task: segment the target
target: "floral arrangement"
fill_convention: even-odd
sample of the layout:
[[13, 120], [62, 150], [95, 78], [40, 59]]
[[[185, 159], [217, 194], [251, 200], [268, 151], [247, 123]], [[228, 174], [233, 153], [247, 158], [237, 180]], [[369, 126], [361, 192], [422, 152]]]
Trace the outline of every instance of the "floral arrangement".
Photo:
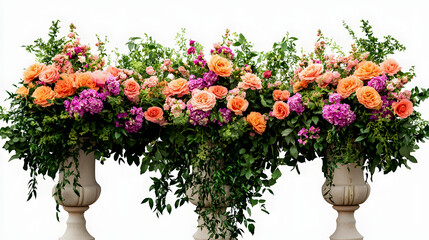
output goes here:
[[[389, 35], [382, 42], [375, 37], [368, 22], [363, 21], [362, 29], [366, 38], [357, 38], [352, 30], [345, 24], [355, 43], [347, 56], [333, 40], [324, 37], [319, 31], [314, 52], [298, 57], [295, 48], [296, 38], [287, 35], [267, 52], [254, 51], [252, 44], [241, 34], [232, 33], [228, 30], [207, 53], [197, 41], [186, 39], [184, 29], [176, 37], [177, 48], [166, 48], [148, 36], [129, 38], [127, 54], [116, 53], [118, 66], [107, 66], [105, 44], [99, 37], [96, 46], [99, 54], [92, 54], [90, 46], [81, 43], [72, 23], [68, 37], [58, 38], [58, 22], [53, 22], [47, 42], [40, 39], [25, 48], [36, 55], [38, 61], [26, 69], [15, 93], [9, 93], [11, 103], [9, 111], [1, 110], [0, 119], [10, 124], [0, 129], [0, 135], [7, 140], [3, 148], [15, 154], [10, 159], [23, 159], [25, 170], [30, 170], [29, 199], [36, 196], [37, 175], [47, 175], [54, 178], [57, 172], [66, 173], [57, 185], [55, 195], [61, 197], [61, 191], [67, 183], [78, 187], [79, 172], [65, 164], [66, 159], [73, 158], [76, 166], [79, 148], [92, 153], [102, 162], [111, 155], [119, 162], [139, 165], [141, 174], [152, 171], [157, 173], [150, 188], [154, 195], [143, 200], [158, 214], [180, 207], [189, 200], [198, 202], [196, 211], [213, 238], [236, 238], [243, 233], [242, 224], [253, 234], [255, 229], [251, 207], [258, 205], [267, 213], [263, 193], [272, 192], [271, 187], [281, 175], [279, 165], [288, 165], [299, 171], [299, 163], [320, 158], [324, 159], [323, 172], [329, 178], [338, 164], [352, 163], [367, 169], [371, 175], [378, 169], [388, 173], [417, 160], [411, 154], [428, 135], [429, 125], [414, 108], [429, 96], [429, 91], [416, 87], [410, 90], [403, 89], [415, 76], [412, 68], [406, 71], [389, 55], [406, 48]], [[166, 198], [172, 192], [178, 199], [170, 204]], [[68, 176], [74, 176], [73, 184], [67, 181]], [[335, 54], [327, 53], [328, 46]]]
[[[299, 59], [294, 53], [296, 38], [285, 36], [280, 43], [275, 43], [272, 51], [264, 53], [254, 51], [250, 42], [241, 34], [232, 34], [228, 29], [221, 41], [214, 44], [208, 57], [204, 53], [203, 47], [195, 40], [186, 40], [183, 31], [176, 36], [178, 49], [168, 49], [161, 46], [148, 37], [144, 40], [137, 38], [131, 38], [129, 44], [130, 54], [118, 55], [120, 68], [132, 68], [142, 75], [147, 74], [152, 75], [144, 81], [144, 90], [143, 103], [159, 96], [163, 103], [151, 106], [159, 113], [157, 120], [162, 127], [158, 135], [159, 139], [148, 145], [142, 161], [141, 172], [154, 169], [159, 171], [160, 176], [153, 178], [152, 189], [156, 197], [143, 199], [158, 215], [166, 211], [171, 212], [173, 204], [167, 202], [168, 192], [174, 192], [177, 199], [173, 206], [177, 208], [193, 197], [198, 203], [196, 211], [204, 220], [204, 225], [211, 233], [213, 238], [226, 237], [233, 239], [242, 234], [240, 224], [244, 224], [250, 232], [254, 232], [254, 222], [251, 218], [251, 206], [260, 205], [265, 212], [265, 200], [261, 198], [265, 191], [271, 191], [271, 187], [281, 175], [278, 166], [282, 163], [278, 160], [281, 150], [277, 144], [283, 137], [278, 131], [279, 125], [283, 124], [291, 110], [286, 102], [290, 95], [282, 83], [287, 76], [293, 75], [291, 66]], [[169, 57], [157, 63], [147, 55], [154, 51]], [[162, 92], [156, 87], [156, 83], [153, 79], [164, 80]], [[209, 198], [212, 202], [209, 207], [206, 203]]]
[[[24, 163], [23, 170], [29, 170], [31, 178], [29, 182], [29, 199], [36, 197], [37, 175], [46, 175], [54, 178], [57, 172], [65, 173], [56, 186], [55, 196], [62, 202], [61, 191], [66, 184], [73, 184], [75, 190], [78, 185], [79, 172], [64, 163], [72, 156], [76, 167], [78, 163], [77, 159], [80, 149], [90, 152], [94, 152], [97, 159], [103, 159], [113, 155], [115, 160], [124, 163], [124, 157], [129, 164], [140, 164], [139, 158], [144, 150], [140, 146], [156, 139], [152, 137], [157, 130], [157, 124], [143, 124], [143, 118], [149, 119], [150, 113], [144, 106], [137, 106], [140, 90], [140, 84], [136, 83], [143, 77], [130, 70], [120, 69], [110, 66], [105, 68], [105, 44], [99, 37], [96, 46], [99, 54], [93, 54], [89, 45], [82, 44], [73, 24], [70, 25], [70, 31], [67, 37], [58, 37], [59, 29], [57, 20], [50, 29], [49, 38], [45, 43], [42, 39], [37, 39], [33, 45], [25, 46], [26, 50], [36, 53], [37, 61], [26, 69], [15, 93], [9, 93], [10, 109], [1, 113], [0, 119], [10, 124], [0, 129], [1, 137], [8, 139], [3, 147], [14, 154], [11, 159], [21, 159]], [[73, 176], [73, 183], [67, 181], [68, 176]]]
[[[386, 35], [383, 42], [375, 37], [371, 27], [367, 21], [362, 21], [362, 28], [365, 38], [357, 38], [353, 30], [344, 23], [345, 27], [355, 41], [348, 56], [332, 40], [325, 37], [319, 30], [317, 41], [313, 52], [302, 56], [290, 82], [290, 91], [294, 93], [289, 99], [295, 98], [298, 103], [297, 107], [290, 106], [296, 114], [290, 120], [290, 128], [283, 130], [286, 142], [283, 147], [289, 146], [292, 158], [286, 158], [288, 164], [294, 166], [299, 162], [310, 160], [321, 157], [324, 163], [323, 172], [330, 180], [334, 169], [340, 164], [352, 163], [367, 169], [371, 175], [378, 169], [387, 173], [391, 172], [402, 166], [409, 168], [408, 162], [416, 163], [418, 161], [411, 155], [418, 147], [418, 143], [428, 137], [429, 123], [422, 119], [420, 113], [415, 108], [429, 96], [428, 90], [415, 87], [409, 90], [405, 88], [407, 83], [411, 82], [415, 76], [413, 67], [408, 71], [402, 68], [400, 64], [388, 55], [406, 49], [394, 38]], [[326, 52], [329, 46], [334, 53]]]

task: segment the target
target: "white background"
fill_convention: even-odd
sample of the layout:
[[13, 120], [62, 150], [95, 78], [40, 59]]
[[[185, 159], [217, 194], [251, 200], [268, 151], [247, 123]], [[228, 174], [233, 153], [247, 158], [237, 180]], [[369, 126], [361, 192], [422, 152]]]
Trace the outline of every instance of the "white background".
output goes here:
[[[326, 36], [333, 38], [348, 51], [351, 40], [341, 23], [344, 19], [357, 31], [360, 19], [369, 19], [377, 36], [391, 34], [408, 47], [406, 52], [394, 56], [405, 69], [416, 64], [417, 78], [410, 84], [429, 88], [428, 29], [429, 19], [424, 1], [296, 1], [292, 3], [285, 1], [137, 1], [67, 1], [66, 5], [58, 1], [12, 1], [0, 0], [0, 97], [2, 106], [7, 106], [5, 90], [15, 91], [11, 84], [18, 82], [24, 69], [35, 61], [33, 55], [25, 52], [21, 45], [30, 43], [38, 37], [46, 37], [51, 20], [61, 19], [63, 34], [67, 34], [68, 23], [73, 22], [76, 26], [83, 43], [95, 44], [95, 34], [108, 35], [110, 42], [109, 47], [126, 51], [124, 44], [130, 36], [142, 36], [145, 32], [164, 45], [173, 46], [175, 33], [182, 27], [187, 28], [188, 37], [200, 42], [208, 48], [220, 38], [226, 28], [242, 33], [260, 50], [267, 50], [288, 31], [299, 39], [299, 46], [307, 51], [313, 48], [317, 29], [322, 29]], [[104, 166], [97, 164], [97, 179], [102, 188], [102, 193], [99, 199], [86, 213], [88, 231], [99, 240], [134, 239], [190, 239], [195, 230], [197, 217], [193, 212], [193, 206], [188, 204], [168, 215], [157, 218], [146, 205], [140, 205], [140, 201], [147, 196], [150, 180], [148, 175], [139, 176], [139, 168], [120, 165], [110, 159]], [[377, 173], [374, 177], [371, 196], [356, 213], [358, 230], [369, 240], [389, 239], [393, 240], [414, 239], [428, 239], [429, 189], [429, 164], [427, 160], [429, 146], [426, 142], [416, 154], [419, 163], [412, 165], [413, 170], [401, 169], [387, 176]], [[274, 189], [275, 197], [267, 196], [267, 206], [271, 214], [267, 215], [253, 208], [254, 217], [257, 222], [255, 235], [245, 234], [243, 240], [281, 240], [285, 239], [304, 240], [328, 239], [335, 229], [336, 212], [322, 198], [320, 188], [324, 180], [321, 170], [321, 160], [301, 165], [301, 175], [283, 168], [283, 175]], [[50, 191], [55, 181], [39, 179], [38, 199], [26, 203], [28, 173], [23, 171], [21, 161], [6, 162], [11, 156], [1, 148], [0, 175], [0, 240], [19, 240], [23, 239], [42, 240], [58, 239], [65, 229], [66, 213], [62, 211], [60, 224], [55, 220], [55, 204]], [[425, 118], [429, 119], [429, 100], [421, 108]]]

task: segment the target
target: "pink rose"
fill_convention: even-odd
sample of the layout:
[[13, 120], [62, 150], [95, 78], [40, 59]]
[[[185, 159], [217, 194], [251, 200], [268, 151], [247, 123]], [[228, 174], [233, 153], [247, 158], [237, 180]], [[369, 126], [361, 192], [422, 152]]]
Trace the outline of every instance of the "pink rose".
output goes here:
[[317, 78], [317, 82], [319, 87], [324, 88], [325, 88], [330, 84], [333, 79], [333, 73], [330, 71], [326, 71], [323, 75]]
[[192, 104], [193, 109], [196, 109], [204, 111], [208, 111], [212, 109], [215, 106], [216, 102], [216, 97], [213, 93], [203, 90], [204, 91], [200, 91], [193, 95], [190, 101], [191, 106]]
[[140, 93], [140, 85], [133, 79], [129, 79], [123, 82], [124, 87], [125, 85], [124, 93], [130, 101], [134, 102], [138, 102], [138, 98]]
[[146, 79], [145, 80], [143, 84], [143, 87], [150, 87], [148, 88], [155, 87], [158, 83], [158, 78], [155, 76], [151, 76], [150, 78]]
[[261, 80], [255, 75], [251, 73], [247, 73], [243, 76], [241, 76], [241, 78], [243, 81], [238, 84], [238, 87], [247, 90], [245, 89], [249, 89], [249, 88], [253, 90], [258, 89], [262, 89]]
[[263, 75], [264, 78], [269, 79], [271, 76], [271, 72], [272, 71], [268, 70], [264, 72]]
[[169, 59], [165, 59], [164, 61], [164, 65], [167, 66], [171, 65], [171, 60]]
[[58, 69], [54, 66], [51, 65], [46, 67], [40, 72], [39, 76], [39, 80], [45, 83], [51, 84], [56, 82], [59, 78], [59, 74]]
[[102, 88], [105, 86], [105, 83], [107, 79], [111, 74], [109, 72], [105, 72], [100, 70], [97, 70], [91, 73], [91, 74], [93, 78], [96, 85]]
[[150, 66], [146, 68], [146, 73], [150, 75], [154, 75], [156, 72], [153, 68], [154, 67]]

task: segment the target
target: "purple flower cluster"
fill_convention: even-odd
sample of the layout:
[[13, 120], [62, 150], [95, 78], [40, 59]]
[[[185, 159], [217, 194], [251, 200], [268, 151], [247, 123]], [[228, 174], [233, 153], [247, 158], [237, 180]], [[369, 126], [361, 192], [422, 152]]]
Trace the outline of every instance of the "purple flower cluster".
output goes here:
[[305, 109], [304, 105], [302, 103], [302, 96], [298, 93], [296, 93], [296, 94], [288, 99], [287, 104], [289, 105], [290, 109], [290, 110], [295, 112], [299, 115], [301, 115]]
[[208, 63], [207, 62], [204, 58], [204, 55], [202, 55], [200, 54], [197, 58], [193, 60], [193, 63], [196, 65], [203, 67], [206, 67], [204, 66]]
[[381, 96], [382, 102], [383, 100], [382, 106], [380, 110], [372, 110], [371, 113], [370, 119], [371, 121], [375, 121], [381, 118], [393, 119], [394, 117], [394, 115], [390, 108], [395, 101], [396, 100], [388, 100], [388, 98], [386, 95], [382, 95], [384, 96]]
[[203, 79], [201, 78], [195, 78], [195, 75], [190, 75], [190, 77], [188, 83], [188, 87], [191, 92], [195, 89], [201, 89], [205, 88], [202, 86], [204, 86]]
[[228, 123], [232, 120], [233, 114], [233, 113], [230, 109], [226, 108], [220, 108], [219, 111], [221, 115], [222, 119], [222, 121], [215, 119], [211, 122], [216, 123], [220, 126], [224, 126], [223, 125]]
[[334, 93], [330, 95], [329, 98], [329, 102], [332, 103], [339, 103], [342, 99], [341, 95], [337, 93]]
[[111, 76], [109, 76], [106, 81], [105, 88], [104, 86], [105, 90], [109, 93], [109, 95], [117, 96], [120, 92], [120, 81], [118, 81], [115, 77]]
[[218, 81], [218, 75], [211, 71], [204, 73], [203, 78], [197, 78], [196, 80], [194, 75], [191, 75], [188, 82], [188, 84], [189, 89], [192, 93], [192, 90], [197, 89], [202, 89], [207, 88], [211, 86]]
[[300, 144], [305, 145], [307, 144], [309, 139], [316, 139], [320, 138], [319, 134], [318, 133], [320, 132], [320, 128], [312, 126], [309, 129], [303, 128], [298, 132], [298, 136], [299, 136], [302, 138], [298, 139], [298, 141]]
[[234, 54], [230, 48], [229, 47], [221, 46], [221, 47], [217, 49], [213, 49], [209, 52], [212, 54], [215, 52], [217, 52], [219, 54], [223, 54], [227, 56], [231, 59], [233, 59], [234, 55]]
[[335, 104], [323, 106], [322, 114], [323, 118], [333, 125], [337, 125], [341, 127], [343, 127], [347, 126], [353, 122], [356, 118], [356, 116], [354, 112], [350, 109], [350, 105], [346, 104], [335, 103]]
[[371, 79], [368, 83], [368, 86], [373, 87], [377, 92], [381, 92], [385, 90], [386, 88], [386, 82], [388, 78], [387, 79], [386, 75], [382, 75], [382, 76], [375, 77]]
[[126, 111], [118, 114], [117, 117], [119, 119], [127, 118], [124, 125], [122, 123], [121, 125], [119, 121], [116, 121], [116, 127], [123, 127], [123, 125], [127, 133], [136, 133], [142, 127], [144, 118], [144, 113], [141, 107], [137, 108], [138, 107], [133, 107], [129, 112], [129, 116]]
[[198, 125], [203, 126], [207, 126], [209, 122], [209, 116], [211, 112], [212, 111], [204, 111], [195, 109], [195, 111], [192, 106], [192, 105], [189, 104], [187, 107], [189, 111], [189, 123], [190, 123], [195, 126]]
[[85, 113], [95, 114], [100, 113], [103, 108], [103, 102], [106, 98], [106, 95], [102, 93], [98, 93], [98, 92], [92, 89], [87, 89], [82, 91], [79, 95], [74, 97], [73, 100], [65, 100], [64, 103], [65, 109], [69, 114], [69, 116], [75, 116], [77, 113], [81, 117], [83, 117]]

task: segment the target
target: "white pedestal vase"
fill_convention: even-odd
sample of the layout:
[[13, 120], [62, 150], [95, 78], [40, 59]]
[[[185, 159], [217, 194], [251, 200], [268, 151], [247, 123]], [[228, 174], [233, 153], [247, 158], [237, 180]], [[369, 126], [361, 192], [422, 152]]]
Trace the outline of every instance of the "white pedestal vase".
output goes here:
[[[63, 201], [59, 201], [59, 199], [56, 195], [55, 197], [63, 207], [69, 214], [66, 231], [60, 240], [92, 240], [96, 239], [89, 234], [86, 228], [86, 221], [84, 217], [84, 213], [89, 207], [92, 204], [99, 198], [101, 190], [100, 185], [96, 182], [95, 175], [95, 160], [94, 153], [87, 154], [82, 150], [80, 150], [78, 160], [78, 171], [80, 175], [78, 182], [81, 186], [76, 187], [79, 193], [79, 197], [73, 190], [73, 183], [74, 175], [70, 176], [67, 178], [70, 183], [65, 186], [61, 193]], [[65, 166], [71, 163], [71, 167], [70, 170], [75, 170], [76, 167], [72, 158], [70, 158], [65, 162]], [[60, 172], [59, 179], [61, 180], [65, 174]], [[53, 193], [56, 193], [56, 187], [53, 187]]]
[[[199, 208], [203, 211], [212, 206], [212, 200], [210, 196], [203, 200], [197, 192], [200, 185], [196, 185], [192, 188], [187, 190], [186, 194], [188, 197], [190, 202]], [[198, 220], [198, 227], [197, 232], [192, 236], [196, 240], [231, 240], [229, 235], [224, 238], [211, 238], [209, 231], [205, 225], [203, 217], [199, 215]], [[223, 213], [225, 212], [228, 204], [224, 200], [224, 202], [214, 213], [210, 213], [207, 217], [216, 219], [217, 224], [216, 225], [216, 229], [219, 229], [224, 219]], [[229, 186], [224, 186], [225, 195], [224, 196], [226, 200], [230, 195]]]
[[365, 182], [362, 167], [357, 167], [353, 164], [348, 164], [346, 165], [338, 165], [333, 174], [332, 184], [330, 187], [327, 179], [322, 188], [322, 193], [324, 198], [328, 203], [332, 204], [334, 209], [338, 212], [337, 224], [335, 232], [330, 237], [331, 240], [362, 240], [363, 236], [356, 230], [356, 221], [354, 217], [354, 212], [359, 208], [359, 204], [365, 203], [370, 193], [370, 186]]

